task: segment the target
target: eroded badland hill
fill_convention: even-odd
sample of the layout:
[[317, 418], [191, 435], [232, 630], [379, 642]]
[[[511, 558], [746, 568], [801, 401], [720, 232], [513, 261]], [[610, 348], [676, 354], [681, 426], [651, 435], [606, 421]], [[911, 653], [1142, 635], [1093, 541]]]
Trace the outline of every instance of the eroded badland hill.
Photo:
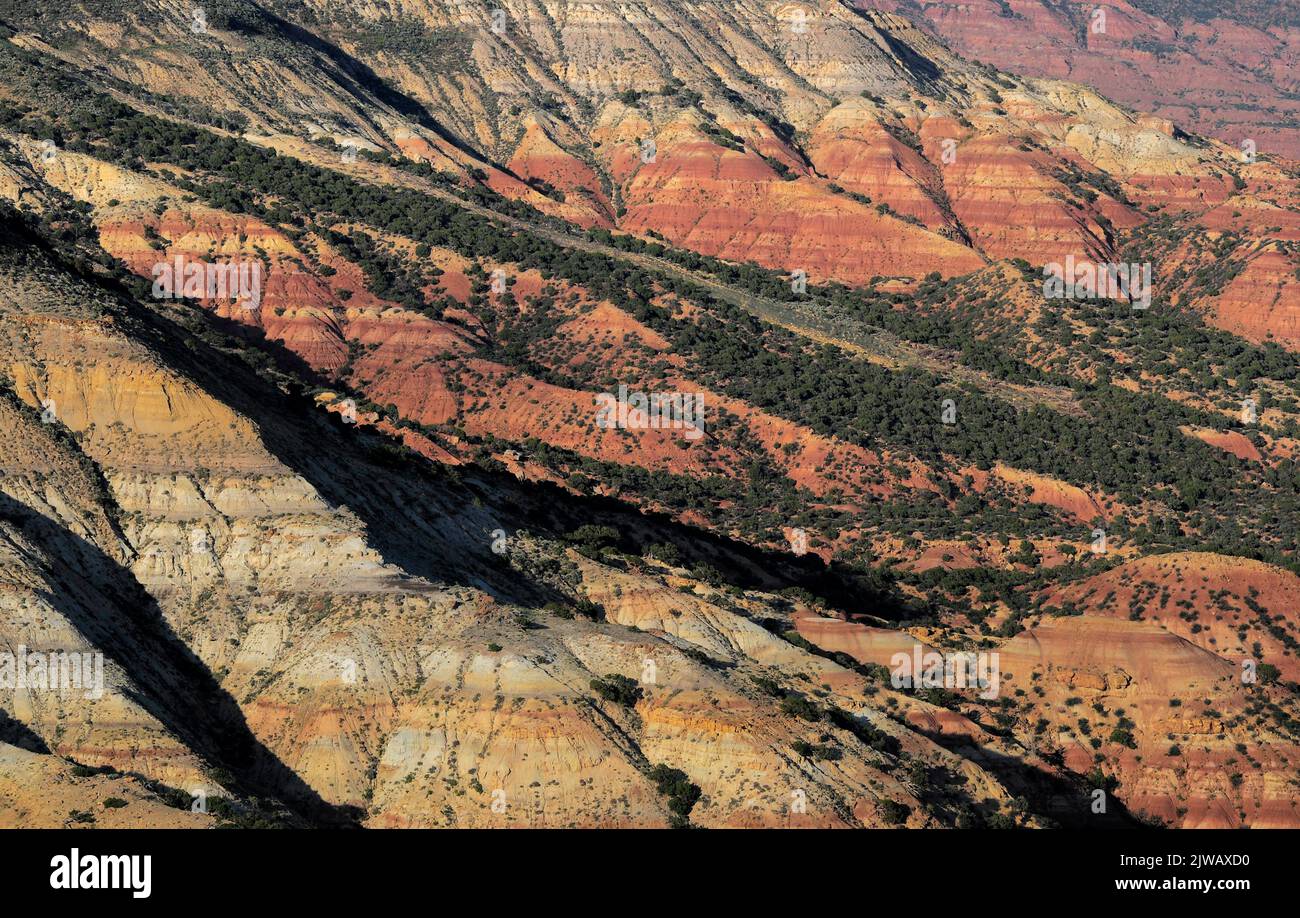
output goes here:
[[[1297, 826], [1300, 420], [1300, 166], [1263, 144], [1248, 155], [1223, 131], [1150, 94], [1128, 97], [1092, 74], [1090, 44], [1069, 71], [1041, 76], [971, 49], [997, 43], [991, 27], [951, 31], [946, 4], [777, 3], [233, 0], [0, 6], [0, 651], [79, 654], [102, 665], [101, 689], [0, 688], [0, 825], [727, 826]], [[998, 663], [993, 685], [898, 684], [898, 659], [965, 653]], [[1063, 263], [1136, 268], [1124, 290], [1054, 292], [1044, 274]], [[1287, 24], [1255, 24], [1284, 45]]]

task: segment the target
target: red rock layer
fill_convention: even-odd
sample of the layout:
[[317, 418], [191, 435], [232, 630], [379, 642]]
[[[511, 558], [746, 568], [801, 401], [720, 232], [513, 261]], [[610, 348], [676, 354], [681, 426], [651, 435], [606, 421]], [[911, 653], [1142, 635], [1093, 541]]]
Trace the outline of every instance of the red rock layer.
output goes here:
[[[858, 8], [887, 10], [909, 15], [933, 30], [961, 54], [1018, 74], [1066, 79], [1088, 85], [1137, 109], [1159, 113], [1192, 130], [1221, 138], [1234, 145], [1252, 137], [1260, 149], [1300, 158], [1300, 103], [1294, 95], [1300, 70], [1300, 28], [1276, 26], [1265, 29], [1234, 20], [1230, 9], [1208, 22], [1161, 20], [1122, 0], [1062, 4], [1044, 0], [928, 0], [919, 8], [909, 0], [854, 0]], [[1105, 9], [1105, 31], [1093, 31], [1093, 10]]]

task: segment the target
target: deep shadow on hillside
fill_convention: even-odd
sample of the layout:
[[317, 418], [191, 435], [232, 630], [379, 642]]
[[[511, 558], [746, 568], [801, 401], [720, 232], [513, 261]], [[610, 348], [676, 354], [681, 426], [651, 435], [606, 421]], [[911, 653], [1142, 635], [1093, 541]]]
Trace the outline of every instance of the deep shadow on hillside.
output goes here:
[[[361, 816], [353, 807], [329, 805], [252, 734], [235, 699], [221, 687], [209, 669], [171, 628], [159, 606], [129, 570], [91, 543], [1, 492], [0, 515], [20, 525], [25, 536], [54, 562], [64, 562], [46, 574], [59, 586], [42, 598], [109, 660], [118, 664], [132, 680], [125, 694], [192, 750], [233, 777], [228, 788], [245, 796], [265, 797], [283, 802], [308, 823], [323, 826], [356, 826]], [[36, 751], [48, 751], [48, 744], [28, 728], [4, 716], [0, 717], [0, 738]]]

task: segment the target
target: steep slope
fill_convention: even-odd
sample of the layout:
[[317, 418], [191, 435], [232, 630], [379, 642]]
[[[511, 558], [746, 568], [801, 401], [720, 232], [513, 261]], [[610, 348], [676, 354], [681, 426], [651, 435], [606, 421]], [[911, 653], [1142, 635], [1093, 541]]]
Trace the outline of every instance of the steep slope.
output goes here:
[[[57, 406], [45, 426], [78, 444], [74, 457], [46, 456], [57, 475], [86, 463], [103, 477], [103, 492], [91, 492], [121, 520], [117, 554], [97, 563], [126, 589], [144, 588], [156, 622], [88, 632], [147, 696], [175, 680], [220, 682], [210, 715], [188, 725], [187, 738], [201, 748], [221, 748], [220, 766], [295, 805], [308, 820], [355, 819], [374, 825], [658, 825], [690, 818], [702, 825], [881, 825], [895, 800], [917, 825], [952, 818], [945, 802], [928, 803], [888, 773], [914, 756], [966, 774], [981, 788], [979, 808], [990, 814], [1011, 800], [996, 779], [898, 725], [873, 726], [859, 676], [778, 639], [748, 618], [778, 601], [760, 592], [740, 611], [709, 597], [686, 604], [654, 577], [640, 586], [679, 622], [627, 631], [614, 624], [630, 618], [599, 584], [613, 574], [557, 543], [512, 536], [504, 556], [491, 551], [492, 529], [520, 511], [519, 499], [432, 474], [400, 451], [328, 421], [304, 399], [288, 400], [215, 344], [224, 340], [187, 306], [144, 311], [94, 278], [76, 278], [33, 237], [15, 234], [5, 281], [12, 337], [5, 351], [15, 393], [27, 403]], [[99, 709], [40, 711], [5, 702], [9, 716], [67, 756], [139, 772], [151, 767], [139, 752], [154, 727]], [[818, 734], [842, 751], [834, 769], [815, 769], [794, 750], [808, 731], [753, 684], [760, 674], [769, 686], [811, 678], [835, 687], [822, 703], [838, 713]], [[14, 492], [15, 515], [44, 511], [37, 493], [78, 494], [75, 481]], [[75, 528], [108, 543], [117, 528], [64, 511], [58, 532], [68, 542]], [[616, 684], [615, 674], [640, 680], [635, 704], [596, 700], [595, 684]], [[184, 651], [149, 655], [128, 637], [165, 627]], [[681, 769], [695, 796], [657, 791], [654, 765]], [[218, 735], [242, 731], [261, 749], [242, 761]], [[113, 740], [69, 728], [69, 715], [96, 727], [108, 718]], [[574, 617], [594, 597], [605, 603], [604, 624]], [[374, 547], [375, 540], [411, 569], [443, 576], [433, 581], [397, 567]], [[559, 601], [543, 613], [518, 601], [547, 594]], [[54, 613], [38, 606], [32, 628], [48, 628]], [[57, 569], [97, 567], [64, 557]], [[23, 802], [24, 820], [48, 820]], [[362, 521], [384, 519], [383, 531]]]
[[1055, 592], [1046, 600], [1054, 605], [1068, 604], [1095, 614], [1122, 615], [1133, 619], [1158, 621], [1166, 629], [1237, 664], [1240, 671], [1250, 675], [1248, 664], [1266, 663], [1274, 675], [1295, 682], [1300, 675], [1297, 634], [1300, 629], [1294, 612], [1300, 591], [1300, 579], [1293, 573], [1260, 562], [1205, 553], [1173, 553], [1138, 559]]
[[[625, 15], [586, 5], [409, 4], [396, 21], [365, 5], [224, 1], [195, 24], [181, 4], [153, 1], [126, 11], [85, 3], [72, 13], [14, 9], [6, 20], [16, 43], [42, 56], [94, 71], [150, 110], [229, 130], [336, 167], [389, 159], [489, 203], [499, 194], [581, 227], [616, 228], [734, 261], [748, 261], [816, 281], [964, 274], [994, 259], [1117, 261], [1125, 247], [1161, 281], [1200, 269], [1195, 250], [1167, 251], [1139, 231], [1157, 214], [1180, 222], [1180, 239], [1216, 238], [1236, 218], [1231, 261], [1243, 264], [1229, 286], [1213, 286], [1189, 298], [1212, 323], [1258, 341], [1271, 338], [1294, 345], [1296, 168], [1189, 135], [1168, 118], [1140, 116], [1078, 85], [1011, 76], [962, 59], [904, 17], [829, 1], [804, 5], [639, 3]], [[1116, 31], [1139, 12], [1110, 6]], [[1073, 8], [1051, 8], [1042, 15], [1078, 18]]]
[[[0, 188], [15, 230], [5, 288], [9, 500], [10, 643], [51, 632], [68, 648], [104, 649], [115, 690], [104, 705], [6, 702], [8, 735], [62, 756], [186, 784], [218, 777], [241, 807], [256, 795], [308, 822], [375, 825], [1022, 825], [1094, 823], [1088, 791], [1112, 791], [1110, 821], [1137, 815], [1177, 825], [1291, 825], [1297, 725], [1293, 683], [1233, 679], [1248, 642], [1252, 659], [1290, 674], [1290, 628], [1266, 601], [1245, 636], [1115, 618], [1097, 593], [1174, 550], [1267, 558], [1281, 581], [1295, 565], [1300, 371], [1295, 356], [1206, 326], [1293, 346], [1296, 169], [1280, 159], [1241, 163], [1234, 151], [1068, 83], [1016, 78], [965, 62], [899, 16], [857, 13], [839, 2], [775, 7], [638, 3], [626, 17], [580, 3], [509, 6], [500, 31], [488, 7], [411, 3], [396, 24], [370, 5], [231, 2], [211, 7], [196, 30], [179, 4], [6, 11]], [[896, 688], [877, 668], [909, 648], [996, 651], [1007, 661], [1000, 696]], [[1161, 283], [1150, 306], [1045, 297], [1039, 264], [1070, 258], [1156, 262]], [[702, 423], [599, 423], [598, 405], [620, 389], [700, 399]], [[158, 271], [179, 264], [256, 266], [257, 290], [159, 290]], [[1257, 571], [1233, 559], [1214, 588], [1243, 622]], [[92, 591], [118, 596], [111, 627], [88, 616]], [[192, 683], [203, 717], [177, 708]], [[1085, 695], [1106, 731], [1079, 722]]]
[[214, 816], [181, 808], [152, 792], [137, 780], [114, 774], [83, 774], [86, 770], [52, 757], [0, 742], [0, 828], [97, 827], [108, 828], [202, 828], [216, 824]]
[[1028, 0], [1009, 3], [984, 0], [854, 0], [857, 7], [908, 14], [963, 55], [1018, 74], [1065, 79], [1089, 85], [1137, 109], [1153, 112], [1242, 149], [1275, 152], [1293, 158], [1300, 157], [1300, 139], [1295, 76], [1300, 56], [1300, 21], [1291, 3], [1210, 3], [1157, 0], [1069, 3]]

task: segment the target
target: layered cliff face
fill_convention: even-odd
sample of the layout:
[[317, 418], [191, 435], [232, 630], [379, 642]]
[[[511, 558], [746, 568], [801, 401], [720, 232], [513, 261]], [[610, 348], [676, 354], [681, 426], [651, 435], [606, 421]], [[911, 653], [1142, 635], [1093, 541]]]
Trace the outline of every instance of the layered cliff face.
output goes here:
[[1291, 679], [1300, 668], [1296, 635], [1297, 625], [1289, 615], [1300, 582], [1292, 572], [1256, 561], [1195, 552], [1170, 554], [1135, 560], [1056, 592], [1047, 601], [1054, 604], [1069, 603], [1078, 607], [1139, 620], [1155, 621], [1183, 638], [1238, 664], [1237, 668], [1249, 678], [1265, 657], [1282, 678]]
[[[197, 789], [226, 801], [203, 823], [272, 821], [373, 826], [1061, 824], [1292, 825], [1297, 734], [1291, 590], [1299, 368], [1294, 357], [1296, 169], [1128, 111], [1080, 85], [1015, 77], [965, 62], [900, 16], [856, 12], [843, 4], [593, 6], [403, 6], [223, 2], [195, 23], [174, 3], [7, 18], [0, 194], [11, 205], [4, 282], [5, 644], [103, 654], [103, 697], [4, 696], [5, 796], [21, 824], [55, 824], [48, 788], [141, 822], [183, 820]], [[1049, 294], [1040, 266], [1066, 260], [1155, 262], [1152, 305]], [[997, 695], [895, 684], [896, 654], [996, 652], [1004, 677]], [[677, 396], [667, 413], [601, 412], [618, 393]], [[225, 286], [180, 283], [193, 265], [235, 267]]]
[[1243, 683], [1233, 664], [1153, 624], [1098, 619], [1085, 617], [1050, 620], [1031, 628], [999, 648], [1001, 667], [1038, 698], [1034, 705], [1044, 740], [1055, 746], [1067, 767], [1081, 771], [1098, 767], [1121, 782], [1124, 804], [1169, 826], [1217, 828], [1294, 825], [1296, 807], [1288, 774], [1295, 769], [1296, 749], [1284, 730], [1277, 729], [1271, 695], [1253, 683]]
[[116, 828], [204, 828], [217, 824], [217, 819], [206, 813], [179, 808], [133, 778], [110, 773], [90, 774], [56, 758], [5, 743], [0, 745], [0, 828], [68, 828], [91, 827]]
[[[1299, 582], [1293, 573], [1263, 563], [1208, 553], [1187, 552], [1137, 559], [1052, 593], [1044, 602], [1084, 612], [1085, 619], [1060, 619], [1084, 626], [1091, 616], [1108, 615], [1112, 624], [1092, 623], [1092, 629], [1125, 628], [1156, 635], [1162, 650], [1153, 647], [1128, 663], [1112, 661], [1121, 685], [1082, 683], [1085, 690], [1076, 694], [1086, 702], [1099, 693], [1108, 704], [1124, 702], [1124, 715], [1134, 722], [1132, 751], [1121, 753], [1117, 771], [1132, 776], [1127, 780], [1138, 806], [1173, 823], [1197, 827], [1235, 827], [1241, 825], [1290, 825], [1297, 809], [1284, 772], [1293, 768], [1294, 747], [1276, 728], [1279, 721], [1267, 685], [1295, 678], [1299, 627], [1290, 611]], [[1057, 670], [1091, 662], [1082, 648], [1070, 648], [1054, 666]], [[1195, 661], [1199, 676], [1184, 676], [1174, 658]], [[1047, 644], [1034, 629], [1034, 654], [1048, 659]], [[1092, 637], [1096, 648], [1115, 647], [1118, 642]], [[1086, 762], [1087, 749], [1071, 752], [1080, 763]]]
[[[20, 690], [5, 699], [6, 738], [34, 748], [6, 756], [6, 819], [18, 824], [60, 824], [50, 797], [111, 824], [204, 824], [206, 809], [189, 818], [140, 796], [131, 781], [158, 780], [183, 810], [202, 792], [224, 800], [223, 819], [246, 813], [245, 793], [283, 802], [286, 818], [383, 826], [658, 825], [689, 819], [699, 825], [883, 825], [902, 818], [917, 826], [951, 819], [955, 804], [992, 817], [1011, 803], [997, 778], [867, 707], [864, 678], [787, 642], [753, 621], [781, 615], [782, 600], [759, 589], [738, 605], [701, 584], [699, 598], [681, 599], [682, 572], [657, 564], [634, 576], [616, 556], [595, 563], [560, 543], [516, 533], [520, 499], [421, 471], [416, 459], [376, 465], [385, 448], [368, 433], [363, 440], [257, 378], [218, 334], [190, 331], [199, 315], [161, 300], [145, 307], [75, 275], [24, 231], [12, 235], [5, 268], [8, 385], [5, 527], [10, 546], [6, 645], [103, 653], [110, 673], [96, 702]], [[912, 760], [967, 776], [972, 795], [932, 800], [890, 774]], [[679, 770], [699, 800], [660, 790], [655, 766]], [[834, 768], [813, 768], [800, 743], [838, 750]], [[807, 705], [807, 726], [778, 705], [825, 684]], [[63, 758], [86, 774], [136, 775], [69, 783]], [[102, 601], [120, 592], [122, 622], [106, 616]], [[37, 200], [60, 201], [57, 188], [32, 184]], [[179, 700], [203, 701], [202, 717]]]
[[[1296, 807], [1289, 776], [1298, 759], [1294, 741], [1277, 723], [1276, 695], [1240, 666], [1219, 641], [1160, 623], [1101, 617], [1108, 605], [1080, 601], [1083, 615], [1029, 621], [1026, 631], [994, 648], [1001, 693], [1015, 701], [1006, 709], [1033, 723], [1025, 741], [1038, 753], [1077, 772], [1107, 775], [1118, 783], [1118, 796], [1131, 811], [1168, 826], [1211, 828], [1294, 826]], [[799, 632], [819, 646], [849, 655], [861, 663], [895, 667], [899, 655], [911, 658], [919, 641], [925, 653], [936, 650], [919, 635], [810, 615], [798, 620]], [[907, 722], [948, 742], [971, 735], [970, 708], [907, 711]], [[1106, 578], [1142, 565], [1170, 566], [1164, 559], [1145, 559], [1116, 569], [1090, 585], [1098, 588]], [[1230, 568], [1233, 560], [1208, 555], [1203, 558]], [[1224, 592], [1241, 586], [1235, 578]], [[1283, 627], [1296, 627], [1282, 616]]]
[[[159, 182], [143, 183], [108, 165], [89, 166], [84, 155], [64, 152], [52, 163], [42, 162], [33, 147], [19, 144], [27, 167], [91, 207], [103, 246], [144, 278], [153, 278], [155, 269], [214, 257], [267, 260], [259, 308], [198, 296], [215, 314], [284, 345], [311, 369], [357, 388], [372, 404], [388, 406], [436, 437], [429, 446], [441, 458], [474, 456], [473, 442], [489, 436], [516, 442], [534, 440], [599, 461], [703, 478], [723, 472], [737, 478], [757, 456], [781, 469], [793, 483], [819, 498], [838, 492], [861, 508], [874, 499], [969, 476], [977, 492], [1038, 504], [1085, 522], [1102, 513], [1107, 497], [1026, 470], [1000, 466], [990, 475], [971, 465], [941, 471], [900, 449], [872, 450], [782, 418], [714, 389], [696, 375], [662, 334], [580, 286], [553, 282], [511, 263], [474, 264], [446, 249], [430, 250], [423, 260], [438, 264], [436, 288], [465, 317], [475, 308], [473, 324], [447, 318], [439, 320], [376, 297], [367, 290], [361, 272], [318, 235], [292, 238], [262, 221], [187, 203], [182, 189]], [[647, 430], [631, 436], [597, 428], [598, 381], [636, 372], [658, 375], [664, 387], [692, 392], [719, 414], [734, 416], [740, 424], [733, 435], [698, 440], [680, 429]], [[504, 356], [490, 342], [499, 333], [517, 337], [530, 366]], [[113, 188], [136, 187], [139, 197], [129, 205], [119, 203]], [[535, 316], [551, 331], [545, 336], [516, 327]], [[390, 236], [385, 242], [393, 252], [412, 253], [414, 243]], [[504, 292], [497, 295], [487, 273], [501, 271], [509, 280]]]
[[[1294, 253], [1289, 248], [1295, 169], [1264, 161], [1270, 146], [1217, 132], [1224, 142], [1207, 144], [1184, 133], [1184, 112], [1142, 117], [1079, 85], [1010, 76], [959, 58], [927, 31], [900, 15], [833, 2], [718, 6], [653, 2], [618, 11], [587, 5], [409, 4], [399, 15], [363, 4], [280, 5], [229, 0], [197, 22], [176, 4], [153, 2], [122, 12], [129, 28], [89, 3], [76, 16], [32, 13], [13, 22], [16, 44], [79, 66], [94, 66], [146, 96], [149, 105], [337, 166], [379, 155], [401, 157], [456, 181], [489, 190], [581, 227], [614, 228], [734, 261], [747, 261], [812, 279], [864, 283], [879, 276], [961, 275], [996, 259], [1023, 258], [1036, 265], [1078, 260], [1116, 262], [1128, 234], [1160, 214], [1182, 220], [1188, 232], [1220, 233], [1223, 213], [1244, 215], [1240, 253], [1250, 270], [1195, 305], [1212, 323], [1255, 340], [1294, 342]], [[1014, 26], [1049, 44], [1077, 36], [1085, 9], [1028, 6], [1004, 16], [997, 4], [947, 6], [927, 5], [924, 22], [987, 18], [986, 34]], [[1144, 49], [1141, 28], [1170, 30], [1164, 21], [1123, 4], [1108, 8], [1106, 41]], [[1189, 253], [1161, 254], [1156, 276], [1172, 277]], [[1055, 52], [1022, 53], [1023, 43], [1005, 41], [1006, 52], [1045, 63]], [[1289, 26], [1280, 22], [1249, 25], [1283, 36]], [[1213, 56], [1220, 44], [1206, 39], [1195, 50]], [[1132, 80], [1095, 82], [1106, 93]], [[1233, 61], [1255, 60], [1231, 44]], [[1132, 50], [1139, 65], [1154, 52]]]
[[992, 0], [928, 0], [920, 4], [895, 0], [856, 0], [856, 7], [909, 15], [964, 56], [1019, 74], [1064, 79], [1086, 84], [1135, 108], [1159, 114], [1193, 130], [1239, 146], [1249, 139], [1257, 148], [1293, 157], [1300, 155], [1300, 137], [1294, 93], [1300, 41], [1300, 20], [1288, 4], [1183, 4], [1144, 0], [1129, 2], [1050, 3], [1043, 0], [1009, 3]]

